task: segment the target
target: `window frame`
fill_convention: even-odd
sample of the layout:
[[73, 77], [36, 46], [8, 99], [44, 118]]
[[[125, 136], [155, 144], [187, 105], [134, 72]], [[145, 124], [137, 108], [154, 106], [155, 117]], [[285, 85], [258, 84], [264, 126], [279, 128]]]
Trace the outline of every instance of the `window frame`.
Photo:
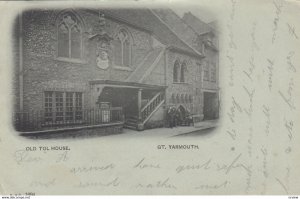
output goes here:
[[[206, 82], [210, 81], [210, 72], [209, 67], [210, 69], [209, 64], [209, 62], [208, 61], [204, 61], [203, 72], [203, 81], [208, 81]], [[206, 74], [207, 72], [207, 76]]]
[[[179, 59], [176, 59], [173, 65], [173, 83], [176, 84], [185, 84], [189, 83], [187, 81], [188, 77], [187, 79], [188, 70], [187, 67], [188, 65], [185, 59], [182, 63]], [[176, 82], [175, 79], [175, 71], [176, 73]]]
[[[174, 63], [173, 68], [173, 83], [180, 83], [181, 73], [181, 66], [179, 61], [177, 59]], [[176, 72], [176, 76], [175, 75]], [[176, 77], [176, 79], [174, 78]]]
[[187, 65], [186, 61], [183, 61], [181, 65], [180, 66], [180, 83], [186, 83], [187, 81], [187, 75], [186, 77], [187, 73]]
[[[117, 32], [115, 34], [113, 43], [114, 47], [113, 58], [114, 68], [122, 70], [126, 70], [129, 71], [131, 70], [132, 60], [132, 52], [133, 40], [131, 35], [129, 31], [124, 27], [120, 27], [122, 28], [118, 28]], [[121, 64], [116, 63], [116, 49], [115, 42], [120, 42], [121, 52]], [[125, 65], [124, 62], [125, 57], [124, 48], [126, 41], [128, 42], [129, 51], [128, 56], [128, 66]], [[119, 34], [123, 31], [126, 35], [125, 39], [121, 40], [119, 36]]]
[[211, 78], [210, 77], [211, 82], [216, 82], [217, 80], [217, 68], [216, 63], [213, 62], [212, 65], [210, 73], [212, 74], [210, 74]]
[[[83, 119], [84, 98], [84, 94], [83, 92], [71, 91], [60, 91], [54, 90], [56, 91], [49, 90], [45, 90], [43, 93], [43, 112], [42, 116], [43, 120], [43, 125], [51, 125], [68, 124], [81, 123]], [[57, 103], [56, 98], [57, 100], [57, 93], [61, 93], [62, 95], [62, 115], [59, 117], [62, 117], [62, 120], [57, 121]], [[52, 103], [51, 112], [51, 120], [46, 120], [46, 107], [47, 109], [46, 102], [46, 93], [51, 93], [51, 97], [47, 97], [52, 99], [51, 100], [51, 105]], [[81, 95], [81, 111], [80, 109], [81, 115], [81, 119], [79, 120], [76, 119], [76, 93], [80, 93]], [[71, 94], [72, 96], [72, 118], [71, 120], [67, 119], [68, 115], [67, 112], [71, 112], [67, 110], [68, 106], [67, 105], [67, 94]]]
[[[84, 24], [82, 20], [77, 13], [76, 13], [72, 11], [63, 11], [65, 12], [59, 14], [56, 21], [56, 55], [55, 60], [68, 62], [77, 63], [86, 63], [86, 60], [85, 62], [83, 56], [84, 54], [83, 36], [84, 28]], [[64, 16], [66, 16], [68, 15], [72, 17], [76, 20], [76, 24], [79, 28], [80, 32], [79, 34], [80, 38], [80, 43], [79, 41], [80, 47], [80, 57], [78, 58], [73, 58], [72, 55], [72, 27], [70, 30], [68, 26], [68, 57], [66, 57], [59, 55], [59, 29], [61, 24], [65, 22], [62, 22]]]

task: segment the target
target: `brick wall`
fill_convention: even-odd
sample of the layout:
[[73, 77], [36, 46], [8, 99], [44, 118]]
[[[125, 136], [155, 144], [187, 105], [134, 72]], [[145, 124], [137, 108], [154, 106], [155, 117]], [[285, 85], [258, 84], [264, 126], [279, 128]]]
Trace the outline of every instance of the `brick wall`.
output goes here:
[[81, 62], [75, 63], [71, 61], [62, 61], [57, 59], [57, 29], [56, 20], [57, 16], [60, 11], [48, 11], [37, 10], [33, 11], [27, 11], [23, 13], [23, 50], [24, 54], [23, 58], [24, 74], [24, 111], [33, 109], [40, 110], [43, 108], [43, 93], [45, 90], [76, 91], [84, 92], [84, 98], [85, 106], [90, 106], [90, 87], [88, 81], [96, 79], [108, 79], [121, 81], [126, 79], [151, 49], [152, 42], [150, 34], [134, 28], [116, 20], [106, 19], [106, 31], [110, 36], [114, 36], [115, 32], [121, 27], [126, 28], [132, 37], [132, 64], [130, 67], [131, 70], [122, 70], [114, 67], [113, 57], [111, 55], [110, 67], [106, 70], [99, 69], [95, 63], [94, 41], [89, 40], [87, 32], [93, 34], [99, 32], [98, 20], [98, 16], [88, 11], [80, 10], [76, 12], [82, 21], [83, 35], [83, 55]]
[[[57, 29], [56, 20], [60, 11], [28, 11], [23, 14], [23, 40], [24, 94], [24, 110], [43, 110], [43, 105], [44, 91], [71, 91], [84, 93], [84, 104], [85, 108], [91, 107], [91, 87], [88, 81], [98, 79], [106, 79], [124, 81], [140, 63], [151, 50], [153, 42], [151, 36], [147, 31], [143, 31], [114, 19], [106, 19], [106, 32], [112, 37], [116, 34], [117, 30], [123, 27], [129, 32], [132, 39], [132, 63], [129, 70], [125, 70], [117, 69], [114, 65], [113, 56], [111, 55], [110, 67], [105, 70], [98, 68], [95, 63], [95, 42], [89, 39], [89, 34], [94, 34], [99, 32], [98, 16], [86, 10], [80, 10], [76, 12], [82, 22], [83, 33], [83, 56], [81, 62], [64, 61], [57, 59]], [[144, 79], [144, 83], [160, 85], [165, 85], [165, 64], [167, 64], [167, 89], [166, 96], [167, 104], [171, 104], [171, 98], [172, 94], [184, 94], [192, 97], [192, 102], [177, 103], [182, 104], [191, 110], [196, 114], [201, 114], [203, 107], [203, 96], [201, 78], [201, 71], [197, 62], [201, 64], [201, 60], [192, 56], [173, 51], [168, 50], [166, 57], [162, 56], [156, 66], [148, 76]], [[186, 83], [173, 83], [173, 72], [174, 64], [176, 59], [187, 62], [187, 71], [185, 77]], [[213, 85], [206, 85], [207, 89], [211, 87], [216, 88], [216, 83]], [[17, 84], [18, 78], [13, 81]]]

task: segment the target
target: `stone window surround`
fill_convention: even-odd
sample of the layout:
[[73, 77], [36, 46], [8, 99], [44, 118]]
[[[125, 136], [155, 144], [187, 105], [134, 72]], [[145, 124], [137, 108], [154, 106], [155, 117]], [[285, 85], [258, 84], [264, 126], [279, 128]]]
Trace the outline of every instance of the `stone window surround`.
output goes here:
[[[121, 31], [125, 31], [125, 34], [126, 32], [128, 38], [127, 39], [129, 43], [129, 50], [130, 48], [129, 55], [129, 65], [133, 64], [132, 63], [132, 51], [133, 39], [131, 34], [129, 30], [125, 26], [121, 25], [120, 26], [116, 28], [116, 30], [114, 34], [114, 38], [117, 39], [118, 39], [119, 34]], [[112, 61], [113, 64], [113, 68], [119, 70], [129, 71], [133, 71], [131, 67], [123, 65], [117, 65], [115, 62], [114, 57]], [[122, 50], [122, 63], [123, 61], [123, 52]], [[122, 45], [123, 45], [122, 41], [121, 44]], [[115, 53], [114, 51], [113, 55]]]
[[[88, 63], [84, 58], [84, 51], [85, 51], [83, 43], [84, 43], [83, 32], [84, 32], [83, 29], [84, 23], [80, 16], [78, 14], [71, 10], [67, 10], [62, 13], [59, 14], [58, 19], [62, 18], [60, 17], [67, 13], [71, 13], [74, 17], [75, 15], [76, 20], [78, 20], [80, 25], [81, 25], [81, 57], [80, 59], [67, 57], [62, 57], [58, 56], [58, 27], [60, 22], [58, 20], [56, 23], [56, 42], [57, 40], [56, 48], [56, 52], [54, 60], [59, 61], [72, 63], [81, 64], [88, 64]], [[117, 28], [116, 32], [114, 37], [116, 37], [117, 33], [121, 31], [121, 30], [125, 30], [127, 32], [129, 39], [130, 50], [129, 55], [129, 65], [133, 64], [132, 63], [132, 49], [133, 41], [132, 36], [127, 28], [122, 25], [121, 26]], [[113, 66], [112, 66], [114, 69], [126, 71], [133, 71], [133, 69], [131, 67], [122, 65], [116, 65], [114, 61], [115, 60], [112, 60]]]
[[[186, 77], [187, 71], [187, 63], [184, 59], [184, 61], [180, 61], [179, 59], [176, 59], [173, 65], [173, 84], [190, 84], [187, 81], [187, 75]], [[175, 76], [174, 77], [175, 68], [176, 64], [180, 64], [178, 65], [177, 66], [177, 76], [176, 80], [177, 80], [176, 82], [174, 78]], [[182, 79], [182, 71], [184, 76], [183, 81], [181, 81]], [[182, 69], [183, 65], [185, 68], [186, 69]]]
[[[55, 60], [60, 61], [75, 63], [85, 64], [88, 62], [84, 60], [83, 59], [84, 50], [83, 39], [83, 22], [79, 15], [75, 12], [71, 10], [66, 10], [61, 13], [60, 12], [56, 22], [56, 42], [57, 40], [56, 47], [56, 51]], [[60, 57], [58, 54], [59, 43], [58, 38], [59, 25], [61, 24], [61, 17], [67, 14], [69, 13], [74, 16], [77, 21], [78, 21], [78, 25], [80, 26], [80, 37], [81, 39], [80, 44], [81, 52], [80, 59], [76, 58], [66, 57]]]

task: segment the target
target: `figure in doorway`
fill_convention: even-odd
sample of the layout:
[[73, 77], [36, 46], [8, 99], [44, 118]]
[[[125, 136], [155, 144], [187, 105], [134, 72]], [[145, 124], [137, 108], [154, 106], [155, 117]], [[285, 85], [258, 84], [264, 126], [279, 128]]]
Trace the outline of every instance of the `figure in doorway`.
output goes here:
[[167, 122], [169, 127], [172, 128], [176, 126], [176, 108], [174, 106], [170, 106], [167, 111]]

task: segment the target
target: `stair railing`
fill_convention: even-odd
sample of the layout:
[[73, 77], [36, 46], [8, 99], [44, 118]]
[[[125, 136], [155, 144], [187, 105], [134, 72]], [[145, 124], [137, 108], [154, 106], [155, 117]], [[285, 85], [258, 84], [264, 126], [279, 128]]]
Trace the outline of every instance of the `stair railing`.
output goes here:
[[154, 110], [164, 98], [164, 94], [161, 92], [159, 92], [141, 109], [141, 114], [143, 122]]

